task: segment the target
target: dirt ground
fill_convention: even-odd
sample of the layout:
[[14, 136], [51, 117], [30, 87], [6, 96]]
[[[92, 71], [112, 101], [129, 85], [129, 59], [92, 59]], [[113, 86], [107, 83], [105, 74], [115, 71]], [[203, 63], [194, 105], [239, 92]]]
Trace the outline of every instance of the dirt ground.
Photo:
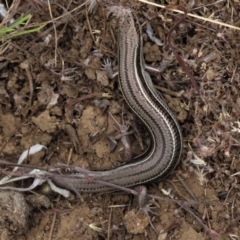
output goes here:
[[[137, 201], [134, 197], [124, 192], [93, 194], [82, 194], [82, 204], [73, 192], [68, 199], [55, 193], [45, 184], [31, 191], [21, 193], [13, 192], [1, 192], [0, 197], [1, 206], [0, 229], [1, 239], [111, 239], [125, 239], [130, 240], [151, 239], [192, 240], [225, 239], [236, 240], [240, 235], [239, 157], [240, 129], [239, 115], [240, 111], [239, 104], [240, 77], [239, 73], [240, 55], [240, 30], [235, 30], [215, 23], [188, 17], [173, 30], [171, 37], [172, 42], [194, 79], [190, 80], [189, 75], [179, 63], [167, 41], [169, 29], [183, 16], [171, 10], [164, 10], [133, 0], [122, 0], [117, 3], [134, 9], [142, 25], [144, 58], [147, 64], [162, 68], [161, 74], [153, 73], [152, 78], [155, 85], [179, 121], [183, 135], [183, 152], [179, 166], [164, 182], [148, 184], [148, 193], [171, 199], [183, 200], [185, 205], [191, 210], [191, 214], [172, 201], [150, 200], [155, 214], [149, 213], [154, 230], [145, 214], [139, 211]], [[106, 115], [106, 107], [121, 122], [123, 118], [130, 121], [131, 128], [134, 132], [130, 137], [134, 154], [137, 155], [147, 148], [148, 135], [143, 125], [131, 112], [125, 103], [118, 87], [117, 79], [109, 79], [102, 67], [105, 58], [111, 60], [114, 69], [117, 70], [117, 33], [118, 21], [112, 16], [107, 17], [107, 2], [100, 1], [89, 11], [83, 0], [57, 0], [51, 3], [52, 18], [57, 18], [53, 26], [47, 1], [35, 0], [20, 2], [15, 18], [28, 11], [34, 15], [30, 22], [35, 24], [48, 23], [39, 33], [29, 34], [1, 43], [0, 53], [0, 155], [2, 160], [16, 163], [21, 153], [36, 143], [45, 145], [47, 149], [29, 157], [24, 163], [38, 167], [46, 167], [61, 163], [96, 170], [110, 169], [122, 164], [120, 140], [114, 152], [110, 150], [108, 136], [118, 134], [113, 120]], [[168, 0], [154, 1], [165, 5], [172, 4], [183, 6], [192, 14], [212, 19], [235, 26], [240, 26], [240, 0], [194, 0], [188, 1]], [[74, 99], [98, 93], [111, 93], [111, 98], [96, 97], [73, 103]], [[146, 24], [148, 20], [153, 30], [153, 35], [163, 43], [158, 45], [146, 34]], [[10, 186], [26, 187], [31, 184], [32, 178]], [[10, 167], [2, 166], [1, 170], [10, 171]], [[193, 200], [199, 204], [191, 204]]]

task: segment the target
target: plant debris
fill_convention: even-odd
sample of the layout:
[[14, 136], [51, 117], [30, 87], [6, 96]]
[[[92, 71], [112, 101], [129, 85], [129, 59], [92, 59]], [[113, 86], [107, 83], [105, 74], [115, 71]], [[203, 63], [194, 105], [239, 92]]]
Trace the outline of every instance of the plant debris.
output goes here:
[[[149, 136], [144, 126], [131, 112], [126, 104], [118, 87], [117, 78], [109, 79], [102, 68], [103, 63], [110, 61], [114, 70], [117, 70], [117, 32], [118, 24], [115, 18], [108, 16], [106, 7], [120, 1], [99, 0], [55, 1], [35, 0], [21, 1], [7, 1], [10, 6], [5, 6], [9, 13], [3, 19], [1, 29], [5, 31], [9, 27], [11, 40], [4, 34], [0, 47], [0, 148], [1, 160], [16, 163], [21, 153], [26, 150], [24, 157], [26, 164], [49, 170], [58, 163], [65, 165], [64, 172], [72, 172], [70, 166], [94, 170], [107, 170], [123, 164], [118, 149], [111, 151], [108, 144], [108, 136], [116, 130], [113, 119], [106, 117], [106, 111], [110, 111], [120, 121], [122, 113], [131, 120], [129, 140], [133, 154], [138, 155], [146, 151], [149, 141]], [[181, 204], [168, 201], [155, 200], [154, 215], [149, 214], [154, 228], [167, 234], [167, 239], [179, 240], [192, 239], [210, 240], [227, 239], [236, 239], [240, 237], [239, 157], [240, 137], [239, 108], [240, 76], [239, 72], [240, 60], [239, 44], [240, 38], [239, 1], [211, 1], [203, 0], [163, 1], [168, 7], [164, 9], [136, 0], [125, 0], [120, 3], [135, 10], [143, 29], [143, 51], [146, 62], [150, 67], [157, 67], [159, 71], [150, 73], [155, 86], [178, 119], [182, 129], [184, 146], [181, 162], [174, 173], [164, 182], [150, 184], [147, 189], [150, 195], [164, 196], [176, 200], [181, 199]], [[155, 239], [166, 236], [155, 232], [147, 217], [142, 226], [135, 226], [139, 220], [137, 212], [134, 220], [127, 223], [126, 212], [130, 213], [137, 208], [137, 203], [131, 200], [132, 195], [122, 194], [82, 194], [83, 203], [75, 205], [79, 197], [72, 194], [66, 199], [55, 192], [43, 191], [39, 186], [21, 195], [23, 200], [18, 209], [23, 220], [14, 223], [8, 216], [7, 225], [1, 220], [0, 227], [9, 230], [1, 233], [1, 239], [17, 238], [14, 234], [24, 234], [26, 239], [49, 239], [53, 238], [60, 239], [135, 239]], [[25, 188], [35, 183], [31, 176], [18, 182], [11, 183], [10, 187]], [[44, 192], [51, 202], [51, 209], [47, 199], [44, 203], [28, 204], [35, 196]], [[31, 146], [47, 146], [47, 151], [30, 154]], [[13, 170], [8, 166], [1, 165], [1, 179]], [[178, 10], [184, 8], [187, 12], [186, 16], [177, 26], [173, 27], [183, 16]], [[17, 192], [10, 192], [9, 203], [13, 203]], [[8, 210], [8, 215], [14, 214], [14, 204]], [[176, 55], [181, 57], [184, 67], [178, 63]], [[60, 175], [63, 168], [54, 168]], [[5, 190], [0, 192], [0, 200], [5, 193]], [[114, 205], [121, 205], [121, 207], [109, 208]], [[189, 78], [188, 70], [193, 78]], [[15, 174], [23, 174], [20, 170]]]

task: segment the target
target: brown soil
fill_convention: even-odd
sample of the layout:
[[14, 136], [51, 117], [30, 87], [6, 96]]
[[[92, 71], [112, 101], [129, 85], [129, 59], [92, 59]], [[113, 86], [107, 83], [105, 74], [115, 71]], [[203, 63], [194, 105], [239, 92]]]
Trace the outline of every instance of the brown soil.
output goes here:
[[[81, 194], [85, 202], [80, 203], [74, 193], [67, 199], [51, 191], [47, 185], [36, 188], [33, 192], [24, 192], [22, 196], [14, 195], [1, 197], [1, 239], [56, 239], [167, 239], [178, 240], [237, 239], [240, 235], [239, 225], [240, 213], [239, 178], [237, 174], [240, 170], [239, 157], [240, 124], [239, 119], [239, 102], [240, 78], [239, 71], [240, 57], [239, 53], [240, 31], [188, 17], [172, 32], [172, 42], [197, 82], [196, 90], [167, 43], [167, 32], [182, 15], [163, 10], [159, 13], [157, 8], [134, 0], [121, 0], [121, 4], [135, 10], [140, 21], [143, 25], [144, 57], [147, 63], [153, 66], [163, 66], [163, 72], [152, 76], [153, 81], [176, 116], [182, 128], [184, 147], [180, 165], [166, 181], [148, 185], [148, 193], [169, 198], [180, 199], [190, 206], [190, 199], [202, 204], [191, 205], [192, 212], [212, 231], [206, 232], [202, 225], [193, 216], [171, 201], [151, 201], [155, 215], [150, 213], [151, 221], [158, 233], [153, 230], [146, 215], [138, 210], [137, 200], [126, 193]], [[60, 163], [92, 169], [110, 169], [122, 163], [120, 141], [115, 151], [110, 151], [107, 135], [118, 135], [113, 119], [107, 117], [102, 108], [107, 107], [121, 123], [122, 113], [125, 119], [131, 119], [131, 129], [136, 129], [130, 137], [134, 154], [142, 153], [141, 142], [146, 149], [148, 141], [148, 135], [142, 125], [133, 115], [125, 103], [117, 85], [117, 79], [109, 80], [102, 66], [104, 59], [110, 59], [117, 68], [117, 20], [113, 17], [106, 18], [107, 7], [97, 3], [90, 14], [86, 12], [86, 7], [79, 7], [84, 1], [57, 0], [51, 7], [53, 18], [60, 17], [55, 21], [56, 32], [51, 21], [39, 33], [25, 35], [5, 42], [1, 45], [0, 78], [0, 139], [1, 159], [16, 163], [22, 152], [37, 143], [45, 145], [48, 149], [30, 157], [23, 163], [45, 168]], [[166, 4], [179, 4], [194, 14], [236, 26], [240, 25], [239, 14], [240, 8], [239, 1], [182, 1], [160, 1]], [[20, 6], [15, 18], [28, 11], [33, 13], [32, 23], [42, 23], [51, 20], [47, 4], [38, 5], [42, 1], [30, 0]], [[109, 93], [113, 97], [109, 99], [98, 98], [86, 100], [76, 104], [69, 110], [65, 104], [73, 99], [100, 92]], [[155, 36], [163, 41], [163, 46], [156, 45], [146, 34], [146, 20], [150, 21]], [[22, 214], [13, 207], [16, 200], [26, 210]], [[13, 185], [19, 187], [28, 187], [32, 180], [27, 180]], [[202, 159], [206, 165], [196, 165], [191, 161], [195, 159]], [[170, 192], [171, 197], [163, 194], [163, 189]], [[12, 220], [11, 216], [16, 216], [19, 221]], [[75, 9], [69, 16], [65, 13]], [[30, 81], [33, 85], [31, 92]], [[11, 171], [5, 167], [1, 169]], [[28, 220], [25, 215], [27, 210]]]

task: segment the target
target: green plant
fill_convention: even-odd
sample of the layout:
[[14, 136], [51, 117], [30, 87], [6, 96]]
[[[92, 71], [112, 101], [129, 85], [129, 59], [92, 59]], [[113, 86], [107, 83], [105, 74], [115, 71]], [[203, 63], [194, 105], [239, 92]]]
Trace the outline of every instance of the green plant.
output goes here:
[[[23, 16], [10, 25], [8, 26], [6, 26], [0, 29], [0, 40], [3, 42], [5, 40], [13, 38], [19, 36], [31, 33], [36, 32], [42, 29], [45, 25], [45, 24], [40, 25], [39, 27], [27, 29], [24, 29], [31, 18], [33, 16], [30, 14]], [[24, 25], [23, 26], [23, 27], [20, 26]]]

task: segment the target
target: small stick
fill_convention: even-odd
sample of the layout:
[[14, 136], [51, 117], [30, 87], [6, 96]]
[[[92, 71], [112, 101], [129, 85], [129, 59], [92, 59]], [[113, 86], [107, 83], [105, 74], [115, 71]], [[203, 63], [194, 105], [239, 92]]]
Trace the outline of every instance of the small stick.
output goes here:
[[47, 239], [51, 240], [52, 238], [53, 230], [55, 225], [56, 219], [56, 215], [57, 215], [56, 211], [54, 211], [53, 220], [52, 221], [51, 228], [49, 234], [49, 238]]
[[110, 94], [106, 93], [91, 93], [93, 94], [89, 94], [79, 98], [69, 101], [65, 104], [65, 108], [69, 108], [76, 104], [76, 103], [86, 100], [91, 99], [96, 97], [103, 98], [101, 97], [106, 98], [110, 98], [111, 96]]
[[[239, 30], [240, 30], [240, 28], [236, 26], [232, 25], [222, 22], [208, 18], [193, 14], [189, 13], [187, 13], [187, 17], [188, 16], [199, 19], [205, 21], [209, 22], [223, 26], [234, 29]], [[154, 3], [155, 2], [150, 2], [146, 0], [137, 0], [140, 2], [147, 3], [147, 4], [155, 6], [161, 8], [165, 9], [168, 7], [163, 5], [162, 5]], [[178, 9], [170, 9], [171, 11], [180, 13], [181, 14], [185, 14], [185, 12]]]
[[112, 209], [114, 208], [110, 208], [110, 211], [108, 225], [107, 236], [107, 240], [110, 240], [111, 228], [112, 213]]
[[183, 180], [179, 175], [178, 173], [177, 176], [178, 179], [188, 192], [193, 199], [196, 200], [197, 199], [195, 195]]

